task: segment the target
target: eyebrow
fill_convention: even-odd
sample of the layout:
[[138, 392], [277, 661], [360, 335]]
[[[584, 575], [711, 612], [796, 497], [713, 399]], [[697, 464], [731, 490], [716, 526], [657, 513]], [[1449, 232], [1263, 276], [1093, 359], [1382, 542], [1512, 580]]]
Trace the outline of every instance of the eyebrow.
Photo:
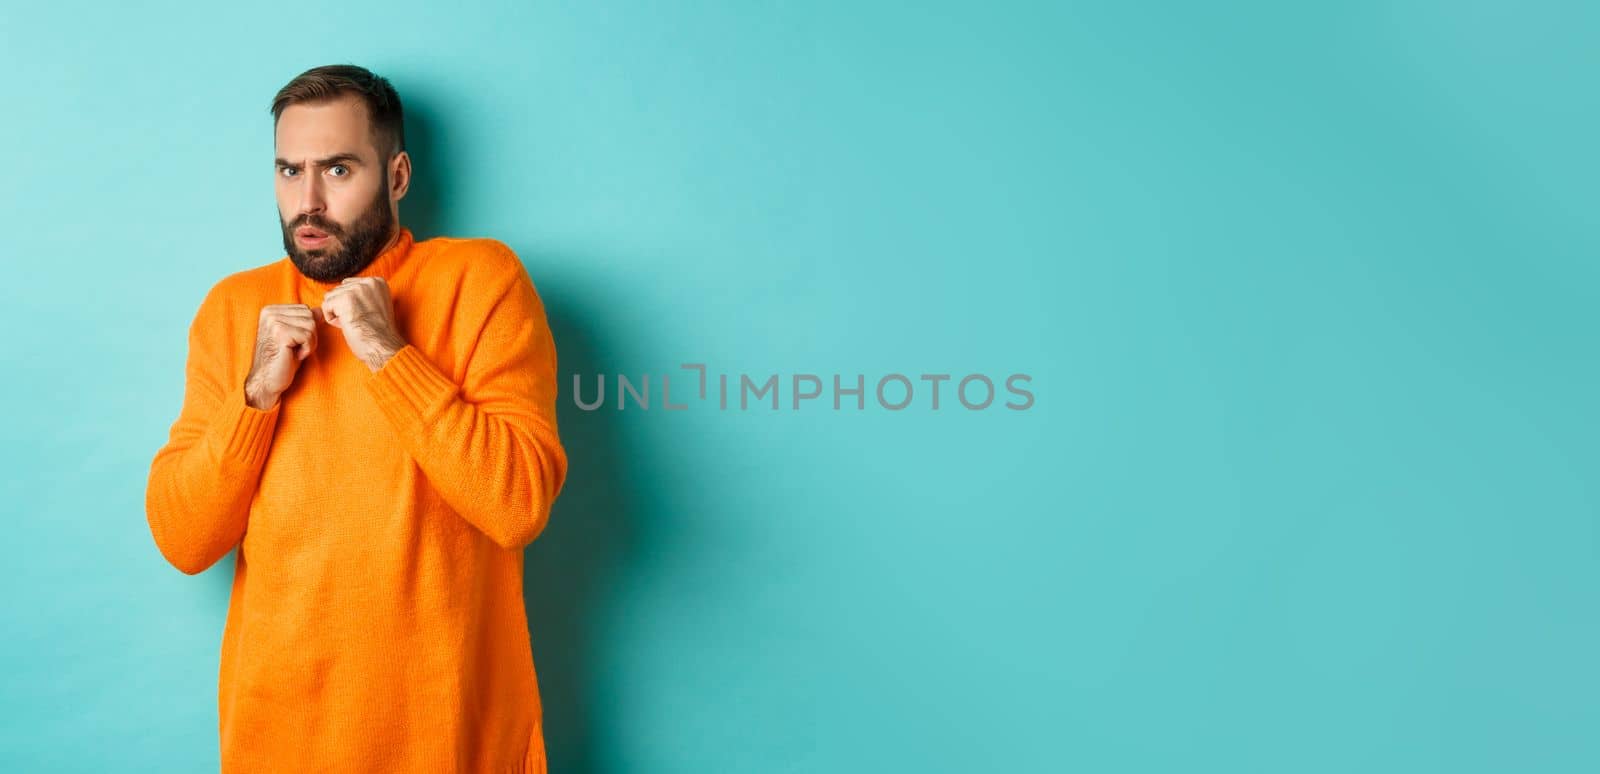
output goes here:
[[[351, 163], [360, 164], [361, 162], [358, 156], [352, 153], [341, 153], [335, 155], [313, 161], [312, 166], [324, 167], [342, 163], [347, 164]], [[280, 157], [275, 159], [276, 165], [280, 167], [292, 167], [296, 165], [283, 158]]]

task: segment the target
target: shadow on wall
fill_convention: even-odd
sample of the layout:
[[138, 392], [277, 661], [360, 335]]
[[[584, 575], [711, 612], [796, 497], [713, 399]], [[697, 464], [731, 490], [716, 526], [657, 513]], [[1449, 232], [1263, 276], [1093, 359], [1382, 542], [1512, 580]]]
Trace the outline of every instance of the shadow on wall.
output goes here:
[[558, 423], [569, 462], [568, 475], [545, 530], [525, 553], [524, 596], [545, 719], [545, 737], [550, 770], [586, 774], [604, 769], [595, 727], [607, 709], [594, 703], [598, 695], [597, 661], [605, 649], [599, 639], [597, 614], [609, 607], [602, 594], [631, 558], [637, 539], [635, 506], [627, 495], [617, 414], [581, 411], [570, 398], [571, 373], [599, 373], [598, 355], [603, 350], [583, 321], [593, 317], [577, 314], [571, 298], [547, 282], [539, 286], [558, 351], [559, 372], [565, 380], [559, 392]]
[[406, 100], [405, 105], [405, 145], [412, 162], [413, 179], [407, 193], [400, 205], [401, 221], [412, 230], [418, 242], [436, 236], [465, 236], [451, 233], [451, 225], [461, 223], [454, 213], [453, 200], [445, 191], [457, 190], [458, 166], [448, 162], [447, 150], [449, 143], [444, 133], [445, 124], [433, 111], [428, 103], [418, 100]]
[[[525, 551], [524, 600], [544, 716], [544, 733], [550, 770], [578, 774], [600, 771], [604, 765], [596, 732], [596, 654], [603, 650], [597, 636], [596, 612], [607, 607], [601, 596], [610, 576], [620, 571], [633, 541], [633, 507], [624, 494], [619, 418], [614, 413], [581, 411], [571, 402], [571, 373], [600, 373], [603, 347], [593, 321], [601, 318], [580, 306], [580, 295], [564, 289], [539, 266], [556, 264], [554, 257], [533, 257], [506, 238], [527, 266], [542, 301], [558, 352], [558, 424], [569, 462], [568, 475], [545, 530]], [[413, 158], [414, 180], [402, 204], [402, 219], [419, 240], [437, 236], [471, 236], [454, 232], [463, 221], [451, 192], [462, 171], [449, 161], [448, 124], [425, 102], [414, 99], [406, 103], [407, 150]]]

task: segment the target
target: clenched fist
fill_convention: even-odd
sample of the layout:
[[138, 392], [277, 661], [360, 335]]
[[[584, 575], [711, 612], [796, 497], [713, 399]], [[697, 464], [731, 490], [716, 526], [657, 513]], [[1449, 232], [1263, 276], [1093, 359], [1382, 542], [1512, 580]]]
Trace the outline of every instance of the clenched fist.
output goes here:
[[317, 325], [311, 308], [304, 304], [274, 304], [264, 306], [260, 312], [253, 364], [245, 384], [247, 404], [259, 410], [266, 410], [275, 405], [280, 395], [288, 389], [300, 364], [317, 346]]
[[341, 330], [353, 354], [374, 372], [379, 371], [387, 361], [407, 344], [399, 334], [393, 300], [387, 281], [381, 277], [350, 277], [325, 294], [320, 308], [314, 310], [320, 318]]

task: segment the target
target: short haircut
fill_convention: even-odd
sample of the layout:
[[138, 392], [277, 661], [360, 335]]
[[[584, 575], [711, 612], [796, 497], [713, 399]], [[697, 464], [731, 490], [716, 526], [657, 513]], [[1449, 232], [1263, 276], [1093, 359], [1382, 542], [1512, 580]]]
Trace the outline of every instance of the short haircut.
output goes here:
[[291, 104], [326, 102], [350, 93], [357, 95], [367, 107], [373, 142], [380, 154], [379, 163], [383, 163], [405, 149], [402, 105], [398, 94], [389, 81], [362, 67], [347, 64], [321, 66], [302, 72], [277, 92], [271, 107], [275, 129], [283, 110]]

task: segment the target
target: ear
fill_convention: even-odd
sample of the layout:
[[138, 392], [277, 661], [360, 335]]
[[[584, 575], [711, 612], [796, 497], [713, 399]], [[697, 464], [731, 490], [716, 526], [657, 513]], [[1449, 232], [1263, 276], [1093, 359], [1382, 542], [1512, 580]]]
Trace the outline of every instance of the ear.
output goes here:
[[389, 195], [392, 201], [398, 201], [403, 198], [408, 190], [411, 177], [411, 163], [409, 155], [406, 151], [400, 151], [389, 161], [389, 176], [390, 190]]

